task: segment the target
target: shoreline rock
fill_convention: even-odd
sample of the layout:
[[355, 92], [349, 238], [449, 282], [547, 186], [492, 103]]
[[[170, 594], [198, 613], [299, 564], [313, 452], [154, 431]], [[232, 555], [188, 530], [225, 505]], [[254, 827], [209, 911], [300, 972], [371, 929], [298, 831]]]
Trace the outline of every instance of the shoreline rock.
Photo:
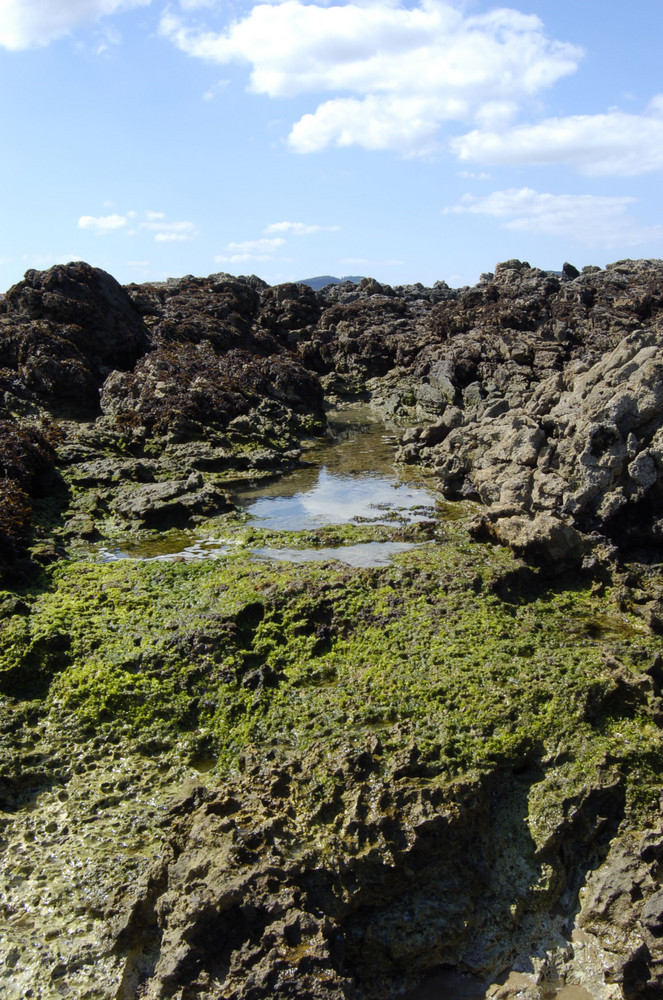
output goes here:
[[[663, 988], [661, 773], [663, 586], [663, 261], [629, 261], [553, 275], [512, 259], [470, 288], [384, 286], [372, 279], [315, 290], [220, 274], [121, 288], [110, 275], [82, 263], [29, 272], [0, 302], [0, 583], [0, 843], [7, 928], [21, 911], [29, 914], [29, 941], [9, 931], [0, 951], [6, 995], [96, 995], [102, 1000], [266, 1000], [274, 995], [334, 1000], [388, 1000], [444, 967], [479, 978], [514, 973], [513, 997], [527, 974], [527, 996], [540, 1000], [561, 982], [584, 984], [595, 1000], [652, 1000]], [[479, 513], [426, 526], [428, 541], [383, 569], [255, 564], [243, 551], [240, 521], [233, 522], [229, 485], [297, 467], [327, 432], [326, 408], [355, 399], [404, 424], [399, 460], [430, 472], [446, 498], [477, 501]], [[133, 563], [101, 565], [76, 560], [81, 543], [203, 524], [221, 515], [240, 546], [228, 564]], [[37, 899], [64, 940], [44, 934]]]

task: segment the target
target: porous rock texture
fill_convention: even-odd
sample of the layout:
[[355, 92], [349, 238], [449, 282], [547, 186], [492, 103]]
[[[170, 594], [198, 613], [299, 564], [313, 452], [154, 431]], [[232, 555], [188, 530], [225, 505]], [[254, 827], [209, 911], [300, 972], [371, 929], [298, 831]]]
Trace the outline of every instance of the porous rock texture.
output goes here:
[[[436, 969], [455, 968], [483, 984], [481, 996], [548, 999], [556, 983], [580, 984], [593, 1000], [653, 1000], [663, 994], [663, 808], [650, 800], [660, 764], [662, 658], [652, 652], [663, 629], [663, 517], [663, 261], [631, 261], [552, 274], [511, 259], [471, 288], [385, 286], [370, 278], [320, 289], [220, 274], [121, 287], [110, 275], [80, 262], [29, 273], [0, 300], [0, 548], [3, 701], [0, 705], [3, 915], [10, 932], [0, 947], [7, 996], [109, 1000], [261, 1000], [273, 997], [369, 1000], [395, 997]], [[591, 733], [584, 756], [536, 735], [525, 748], [505, 738], [483, 764], [454, 770], [454, 746], [472, 738], [477, 687], [468, 675], [466, 719], [429, 753], [405, 732], [397, 753], [399, 705], [391, 705], [389, 754], [369, 721], [332, 741], [324, 724], [306, 752], [258, 740], [269, 695], [291, 667], [278, 630], [288, 624], [287, 602], [263, 628], [254, 602], [207, 635], [198, 622], [184, 628], [185, 600], [166, 625], [172, 638], [163, 659], [117, 642], [101, 665], [94, 658], [106, 635], [74, 640], [66, 627], [66, 599], [45, 633], [31, 623], [78, 544], [133, 533], [197, 526], [233, 507], [232, 483], [293, 468], [325, 433], [325, 405], [366, 398], [379, 413], [404, 425], [398, 458], [428, 471], [444, 497], [478, 502], [466, 544], [509, 547], [509, 570], [486, 581], [470, 570], [460, 589], [513, 615], [535, 595], [573, 585], [614, 595], [610, 622], [591, 621], [582, 641], [622, 631], [637, 646], [627, 666], [607, 653], [597, 682], [572, 681], [559, 710], [577, 712], [578, 730]], [[160, 683], [177, 707], [206, 684], [233, 686], [233, 745], [215, 749], [236, 761], [218, 777], [198, 778], [182, 747], [199, 738], [184, 710], [177, 739], [147, 739], [116, 723], [129, 703], [135, 720]], [[311, 660], [343, 638], [352, 616], [334, 618], [332, 598], [323, 598], [291, 639], [312, 636]], [[404, 593], [425, 610], [426, 595], [455, 589], [423, 569], [414, 590], [392, 586], [383, 626], [398, 618]], [[74, 712], [91, 689], [99, 701], [100, 734]], [[103, 584], [98, 607], [112, 607], [113, 593], [141, 590], [135, 581]], [[39, 906], [46, 907], [64, 941], [40, 940]], [[530, 665], [533, 644], [526, 634], [514, 638], [513, 663]], [[504, 726], [515, 723], [508, 685], [518, 686], [517, 665], [504, 682]], [[400, 672], [423, 670], [428, 649], [416, 646]], [[494, 979], [511, 969], [530, 977], [514, 987]], [[591, 736], [613, 740], [611, 753], [592, 754]], [[315, 770], [328, 774], [313, 802], [309, 783]], [[242, 714], [258, 720], [239, 747]], [[502, 619], [486, 633], [511, 641]], [[536, 669], [552, 672], [555, 644]], [[53, 680], [79, 670], [69, 689]], [[636, 774], [650, 798], [639, 803]], [[273, 646], [277, 669], [264, 665]], [[525, 695], [539, 712], [535, 689]], [[256, 573], [242, 562], [243, 580]]]
[[402, 459], [429, 462], [449, 496], [477, 498], [491, 511], [490, 520], [517, 515], [557, 514], [569, 525], [584, 532], [600, 531], [620, 546], [657, 542], [660, 499], [662, 384], [660, 343], [663, 266], [659, 261], [623, 262], [561, 281], [513, 260], [501, 265], [476, 288], [460, 295], [453, 309], [438, 308], [437, 327], [448, 334], [444, 346], [429, 348], [435, 355], [422, 379], [437, 389], [435, 404], [440, 417], [421, 431], [412, 431], [403, 444]]

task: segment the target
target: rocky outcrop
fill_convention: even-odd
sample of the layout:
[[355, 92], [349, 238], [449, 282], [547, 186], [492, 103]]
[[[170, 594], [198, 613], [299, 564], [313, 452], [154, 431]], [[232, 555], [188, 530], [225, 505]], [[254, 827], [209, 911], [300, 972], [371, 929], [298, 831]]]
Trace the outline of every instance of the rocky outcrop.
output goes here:
[[13, 419], [0, 420], [0, 576], [11, 571], [17, 561], [23, 556], [31, 534], [33, 506], [34, 499], [47, 495], [55, 486], [55, 453], [53, 445], [58, 436], [53, 428], [29, 423], [21, 424]]
[[[301, 441], [324, 432], [323, 394], [319, 380], [286, 345], [300, 320], [316, 322], [321, 308], [311, 291], [296, 285], [273, 291], [258, 279], [235, 279], [225, 274], [121, 288], [109, 274], [79, 262], [28, 274], [0, 302], [0, 410], [15, 429], [1, 446], [7, 450], [27, 419], [37, 427], [59, 423], [53, 439], [64, 478], [73, 488], [79, 462], [100, 473], [94, 505], [66, 512], [65, 536], [95, 537], [100, 518], [146, 526], [186, 524], [228, 507], [227, 491], [214, 478], [248, 470], [266, 471], [289, 468], [301, 460]], [[6, 555], [22, 555], [31, 539], [30, 503], [18, 479], [4, 483]], [[147, 468], [155, 456], [162, 456], [148, 476], [153, 485], [131, 491], [129, 484], [142, 476], [125, 475], [128, 454]], [[172, 480], [187, 479], [195, 469], [212, 477], [198, 492], [183, 488], [174, 492]], [[299, 292], [308, 305], [297, 304]], [[33, 476], [27, 487], [38, 488]]]
[[[257, 755], [244, 758], [242, 778], [219, 789], [191, 784], [173, 803], [163, 821], [170, 847], [140, 883], [111, 901], [113, 951], [125, 958], [118, 1000], [129, 1000], [138, 993], [150, 1000], [170, 1000], [183, 992], [202, 999], [257, 1000], [280, 996], [356, 1000], [370, 996], [389, 996], [436, 968], [453, 966], [478, 978], [510, 963], [519, 952], [535, 953], [543, 935], [558, 945], [577, 899], [576, 873], [602, 853], [619, 820], [619, 792], [612, 779], [587, 790], [566, 804], [573, 819], [537, 851], [522, 822], [529, 789], [542, 775], [534, 768], [441, 787], [430, 781], [434, 770], [419, 763], [416, 750], [403, 751], [401, 765], [387, 781], [382, 772], [382, 746], [374, 737], [359, 751], [327, 750], [330, 770], [343, 779], [336, 795], [310, 813], [292, 808], [307, 780], [311, 761], [292, 760], [284, 766]], [[651, 938], [658, 933], [656, 881], [643, 874], [642, 864], [616, 849], [617, 859], [599, 869], [584, 901], [584, 928], [622, 956], [625, 937], [640, 955], [635, 935], [644, 920]], [[621, 926], [598, 926], [610, 905], [635, 880], [643, 886], [639, 904], [624, 904]], [[661, 848], [660, 836], [648, 835], [642, 848], [652, 869]], [[625, 955], [616, 975], [627, 980], [634, 959]], [[651, 967], [641, 963], [653, 983], [661, 983], [655, 958]], [[618, 865], [626, 866], [620, 883], [610, 880]], [[558, 921], [547, 924], [544, 915], [558, 908]], [[550, 974], [541, 964], [541, 981]], [[624, 997], [649, 995], [625, 991]], [[568, 944], [560, 952], [570, 957]]]
[[603, 971], [607, 982], [617, 984], [625, 1000], [655, 1000], [660, 994], [663, 981], [663, 891], [660, 887], [660, 866], [663, 859], [663, 830], [659, 828], [634, 836], [617, 839], [612, 845], [604, 865], [590, 875], [583, 897], [582, 907], [578, 923], [581, 932], [587, 932], [602, 941]]
[[[403, 436], [400, 460], [430, 467], [447, 497], [479, 500], [488, 513], [483, 536], [508, 544], [532, 561], [566, 568], [588, 553], [590, 534], [628, 553], [662, 544], [663, 394], [661, 343], [663, 264], [659, 261], [621, 261], [604, 269], [564, 267], [560, 277], [511, 259], [484, 276], [474, 288], [387, 286], [368, 278], [313, 290], [306, 285], [286, 284], [271, 288], [257, 278], [236, 278], [222, 274], [121, 288], [108, 274], [80, 263], [29, 273], [0, 303], [0, 380], [7, 415], [26, 413], [36, 419], [86, 415], [87, 426], [69, 424], [60, 455], [84, 434], [88, 460], [124, 462], [127, 451], [140, 461], [160, 455], [168, 479], [187, 477], [194, 468], [214, 476], [237, 470], [288, 468], [302, 459], [302, 441], [324, 430], [323, 398], [369, 395], [374, 406], [395, 419], [418, 424]], [[553, 517], [564, 521], [565, 556], [558, 559], [556, 545], [545, 543]], [[137, 507], [132, 501], [108, 500], [120, 518]]]
[[273, 400], [275, 411], [272, 416], [273, 432], [277, 435], [279, 426], [290, 419], [295, 427], [298, 413], [322, 415], [322, 390], [316, 377], [306, 371], [291, 357], [282, 355], [254, 356], [245, 351], [231, 350], [219, 355], [207, 341], [198, 345], [183, 344], [175, 350], [171, 347], [159, 347], [147, 354], [130, 373], [114, 372], [105, 382], [101, 390], [101, 411], [132, 439], [160, 439], [177, 440], [200, 439], [226, 429], [234, 418], [251, 414], [266, 400]]
[[147, 330], [124, 289], [106, 272], [82, 263], [54, 267], [45, 272], [28, 271], [24, 279], [9, 290], [0, 306], [0, 371], [1, 385], [36, 396], [52, 405], [76, 412], [98, 409], [97, 386], [110, 370], [130, 368], [148, 347]]
[[640, 533], [641, 537], [657, 537], [656, 510], [660, 502], [660, 473], [663, 463], [659, 440], [663, 423], [663, 360], [654, 332], [634, 332], [589, 368], [579, 362], [568, 366], [565, 372], [542, 379], [518, 406], [511, 406], [507, 399], [481, 401], [445, 434], [449, 422], [438, 421], [428, 433], [443, 440], [433, 445], [420, 436], [405, 458], [424, 454], [450, 494], [480, 499], [486, 506], [510, 507], [519, 512], [558, 512], [586, 532], [598, 528], [614, 534], [623, 532], [630, 517], [630, 534]]
[[[217, 274], [121, 288], [108, 274], [80, 263], [30, 273], [0, 301], [0, 568], [5, 586], [24, 568], [21, 593], [0, 592], [0, 831], [18, 866], [4, 873], [0, 979], [19, 996], [31, 974], [40, 989], [121, 1000], [264, 1000], [276, 996], [361, 1000], [394, 997], [441, 967], [476, 977], [527, 975], [526, 996], [541, 1000], [563, 981], [592, 987], [592, 1000], [653, 1000], [663, 989], [660, 804], [663, 595], [659, 566], [663, 542], [663, 262], [643, 261], [550, 274], [511, 259], [470, 288], [387, 286], [370, 279], [320, 289]], [[447, 498], [478, 501], [474, 519], [427, 524], [402, 562], [378, 569], [258, 563], [247, 548], [242, 518], [226, 518], [215, 542], [231, 559], [161, 561], [159, 531], [194, 527], [230, 509], [232, 485], [306, 463], [309, 445], [325, 433], [325, 405], [359, 397], [405, 425], [398, 457], [429, 469]], [[82, 543], [130, 538], [156, 554], [143, 561], [75, 562]], [[44, 900], [58, 933], [45, 935], [38, 909]], [[140, 778], [140, 754], [149, 762], [150, 781]], [[492, 995], [515, 997], [514, 980]], [[304, 540], [324, 548], [324, 529]]]
[[513, 261], [499, 266], [494, 277], [465, 296], [464, 308], [437, 308], [436, 325], [449, 339], [430, 364], [423, 385], [411, 387], [417, 413], [427, 404], [437, 419], [403, 438], [402, 460], [430, 464], [448, 496], [477, 499], [503, 517], [555, 514], [582, 532], [601, 531], [624, 549], [658, 540], [662, 458], [659, 439], [663, 425], [661, 381], [661, 305], [663, 266], [660, 262], [622, 263], [560, 282]]

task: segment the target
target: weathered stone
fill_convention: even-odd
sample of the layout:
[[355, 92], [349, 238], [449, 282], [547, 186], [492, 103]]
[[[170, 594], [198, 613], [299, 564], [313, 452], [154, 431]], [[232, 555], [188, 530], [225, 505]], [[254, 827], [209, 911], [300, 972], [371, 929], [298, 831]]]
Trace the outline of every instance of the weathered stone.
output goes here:
[[121, 495], [114, 503], [113, 510], [122, 517], [148, 528], [166, 528], [188, 523], [192, 517], [210, 516], [231, 508], [232, 503], [227, 493], [217, 490], [210, 486], [203, 486], [201, 474], [194, 474], [187, 479], [143, 485]]
[[495, 519], [489, 518], [481, 519], [472, 530], [478, 537], [489, 538], [509, 547], [529, 561], [542, 565], [546, 571], [554, 574], [579, 564], [585, 548], [582, 538], [574, 528], [564, 522], [560, 517], [546, 514], [540, 514], [532, 518], [521, 516], [499, 516]]

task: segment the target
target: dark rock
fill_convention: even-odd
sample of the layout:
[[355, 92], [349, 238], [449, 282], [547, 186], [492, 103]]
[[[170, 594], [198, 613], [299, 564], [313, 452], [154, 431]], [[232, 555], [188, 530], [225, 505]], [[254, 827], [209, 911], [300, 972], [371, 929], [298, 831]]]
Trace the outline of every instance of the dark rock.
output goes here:
[[0, 421], [0, 577], [10, 569], [13, 562], [26, 553], [31, 536], [33, 500], [44, 495], [53, 487], [55, 479], [55, 451], [52, 444], [58, 433], [46, 424], [41, 426], [9, 419]]
[[98, 405], [96, 389], [109, 371], [116, 368], [129, 369], [146, 349], [148, 342], [147, 330], [126, 291], [106, 272], [83, 263], [58, 265], [45, 272], [28, 271], [23, 281], [8, 290], [4, 304], [4, 314], [0, 319], [0, 363], [17, 367], [24, 386], [50, 402], [74, 410], [82, 408], [94, 409]]
[[580, 917], [581, 927], [601, 938], [606, 950], [606, 981], [620, 984], [625, 1000], [653, 1000], [663, 992], [663, 925], [661, 915], [663, 900], [658, 873], [663, 854], [661, 830], [650, 830], [635, 838], [616, 838], [603, 865], [590, 875]]
[[247, 351], [232, 350], [220, 354], [206, 341], [199, 344], [176, 344], [160, 347], [146, 355], [136, 366], [133, 372], [115, 372], [105, 381], [101, 395], [101, 406], [105, 415], [114, 419], [117, 427], [130, 438], [165, 437], [176, 441], [204, 438], [211, 430], [223, 431], [236, 416], [249, 414], [266, 399], [282, 405], [285, 420], [296, 419], [296, 412], [322, 414], [322, 391], [317, 377], [307, 371], [292, 356], [277, 354], [266, 357], [250, 355]]

